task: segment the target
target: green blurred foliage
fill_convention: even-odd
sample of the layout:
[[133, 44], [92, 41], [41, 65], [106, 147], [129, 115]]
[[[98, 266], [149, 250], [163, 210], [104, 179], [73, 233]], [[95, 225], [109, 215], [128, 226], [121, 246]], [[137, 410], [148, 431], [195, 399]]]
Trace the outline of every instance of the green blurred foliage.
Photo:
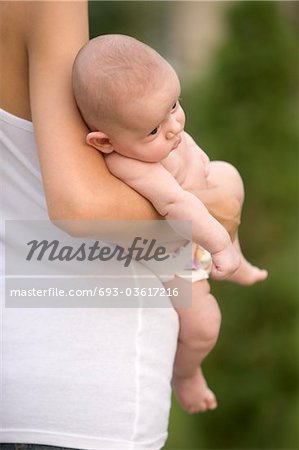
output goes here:
[[[229, 34], [215, 57], [214, 65], [205, 80], [197, 86], [192, 86], [184, 98], [190, 131], [203, 148], [207, 150], [211, 158], [230, 161], [238, 168], [244, 180], [247, 194], [240, 233], [244, 251], [251, 261], [269, 270], [269, 281], [250, 288], [214, 283], [213, 290], [220, 303], [223, 315], [222, 333], [216, 348], [205, 364], [209, 379], [217, 392], [220, 405], [218, 411], [201, 416], [198, 437], [200, 448], [236, 449], [240, 448], [291, 449], [298, 448], [297, 422], [298, 418], [298, 168], [298, 91], [297, 38], [282, 12], [281, 4], [273, 2], [237, 2], [229, 8], [227, 17]], [[173, 440], [169, 448], [178, 448]]]
[[153, 2], [133, 1], [89, 1], [90, 37], [94, 37], [100, 34], [107, 34], [111, 33], [132, 35], [142, 41], [147, 42], [156, 49], [160, 47], [160, 43], [164, 41], [167, 37], [167, 14], [170, 4], [167, 2], [156, 2], [153, 6]]
[[[298, 449], [298, 324], [298, 126], [298, 34], [287, 18], [281, 2], [240, 1], [230, 3], [226, 19], [228, 34], [215, 56], [214, 63], [205, 80], [183, 88], [183, 103], [187, 116], [187, 129], [213, 159], [223, 159], [235, 165], [242, 175], [246, 188], [246, 199], [240, 231], [244, 252], [250, 261], [269, 270], [269, 279], [264, 283], [248, 288], [227, 283], [212, 283], [213, 292], [219, 301], [223, 316], [222, 332], [216, 347], [204, 363], [204, 369], [210, 384], [217, 394], [219, 405], [217, 411], [191, 416], [182, 411], [174, 399], [170, 420], [169, 438], [165, 449]], [[168, 18], [176, 2], [90, 2], [91, 36], [110, 32], [129, 34], [147, 42], [159, 51], [167, 38]]]

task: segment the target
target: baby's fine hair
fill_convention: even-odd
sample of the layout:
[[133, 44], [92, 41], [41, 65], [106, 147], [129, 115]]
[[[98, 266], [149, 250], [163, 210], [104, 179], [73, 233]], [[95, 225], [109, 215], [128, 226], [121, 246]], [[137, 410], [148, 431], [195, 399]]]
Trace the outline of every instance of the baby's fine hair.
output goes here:
[[129, 36], [112, 34], [97, 37], [89, 41], [78, 53], [73, 66], [73, 90], [78, 107], [84, 120], [91, 131], [99, 130], [103, 125], [116, 120], [121, 113], [120, 106], [123, 108], [124, 103], [141, 96], [150, 87], [151, 89], [158, 85], [163, 68], [170, 66], [165, 59], [149, 46]]

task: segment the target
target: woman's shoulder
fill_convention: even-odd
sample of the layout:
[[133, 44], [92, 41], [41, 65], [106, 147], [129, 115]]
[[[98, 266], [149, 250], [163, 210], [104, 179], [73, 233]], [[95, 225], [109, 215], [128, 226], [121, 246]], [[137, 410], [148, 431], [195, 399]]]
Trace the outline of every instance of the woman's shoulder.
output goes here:
[[0, 94], [0, 107], [17, 116], [30, 120], [29, 93], [29, 82], [27, 58], [25, 40], [26, 16], [25, 12], [26, 8], [26, 2], [0, 2], [0, 28], [1, 32], [0, 47], [0, 61], [1, 71]]
[[[29, 90], [29, 66], [32, 74], [32, 62], [38, 61], [38, 70], [40, 70], [40, 63], [51, 64], [51, 61], [65, 61], [65, 64], [70, 65], [76, 53], [88, 38], [87, 13], [87, 2], [48, 2], [0, 1], [0, 59], [1, 71], [0, 96], [0, 107], [19, 117], [31, 120], [31, 114]], [[73, 25], [81, 23], [80, 28]], [[63, 55], [60, 59], [59, 54]]]

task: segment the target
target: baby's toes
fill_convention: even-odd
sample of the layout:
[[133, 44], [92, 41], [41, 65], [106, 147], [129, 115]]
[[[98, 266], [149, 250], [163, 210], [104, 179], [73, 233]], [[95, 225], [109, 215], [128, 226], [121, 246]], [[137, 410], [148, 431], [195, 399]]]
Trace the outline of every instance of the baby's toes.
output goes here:
[[216, 409], [218, 405], [217, 402], [216, 398], [213, 392], [209, 389], [208, 390], [205, 401], [207, 409]]

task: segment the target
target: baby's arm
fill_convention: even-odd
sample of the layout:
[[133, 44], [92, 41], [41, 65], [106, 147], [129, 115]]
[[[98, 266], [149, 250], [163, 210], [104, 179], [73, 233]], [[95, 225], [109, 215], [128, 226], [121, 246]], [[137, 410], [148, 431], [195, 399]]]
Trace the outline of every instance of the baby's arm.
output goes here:
[[159, 163], [148, 163], [124, 157], [114, 152], [106, 156], [106, 162], [110, 171], [117, 177], [126, 183], [150, 201], [162, 216], [169, 220], [187, 220], [192, 222], [192, 240], [205, 248], [212, 254], [213, 264], [212, 275], [217, 278], [223, 278], [236, 270], [239, 264], [239, 258], [232, 245], [229, 235], [222, 225], [213, 218], [201, 201], [192, 194], [182, 188], [171, 174]]

